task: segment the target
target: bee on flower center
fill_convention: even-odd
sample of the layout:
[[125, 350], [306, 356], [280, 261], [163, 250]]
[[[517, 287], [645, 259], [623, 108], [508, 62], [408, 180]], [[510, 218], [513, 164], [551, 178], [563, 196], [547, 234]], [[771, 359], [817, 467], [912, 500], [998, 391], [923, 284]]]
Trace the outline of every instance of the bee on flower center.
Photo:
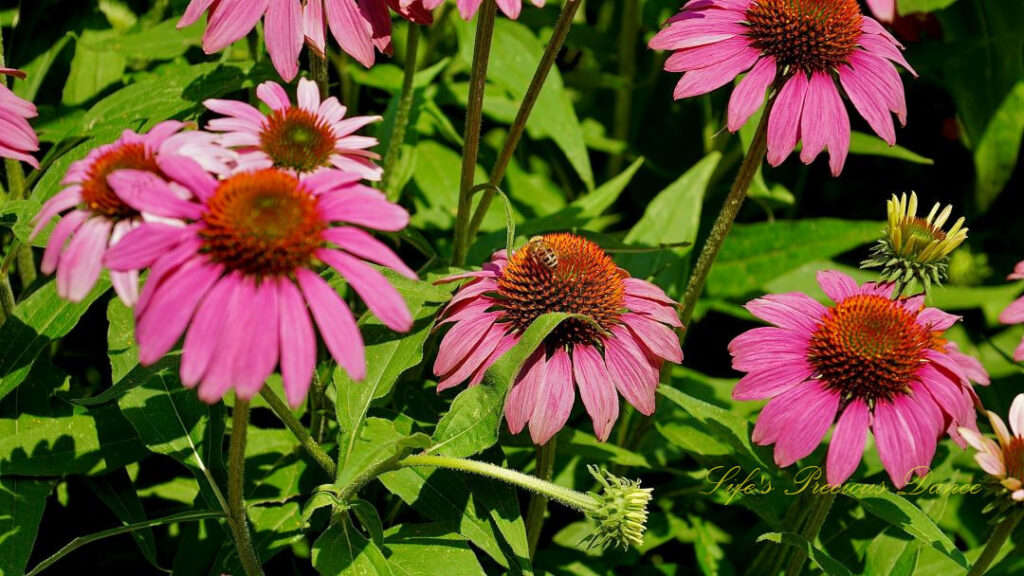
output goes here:
[[526, 246], [527, 253], [534, 257], [549, 269], [555, 269], [558, 265], [559, 259], [558, 254], [554, 248], [541, 236], [535, 236], [531, 238]]

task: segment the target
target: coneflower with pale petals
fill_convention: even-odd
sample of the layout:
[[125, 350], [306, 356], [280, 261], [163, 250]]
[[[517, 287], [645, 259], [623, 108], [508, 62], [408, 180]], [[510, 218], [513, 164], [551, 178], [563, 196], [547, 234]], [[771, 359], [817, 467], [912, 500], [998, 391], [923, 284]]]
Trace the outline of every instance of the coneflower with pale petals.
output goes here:
[[430, 25], [433, 21], [432, 10], [445, 1], [439, 0], [308, 0], [304, 8], [303, 19], [307, 44], [321, 57], [326, 53], [326, 36], [325, 23], [342, 50], [366, 67], [371, 67], [375, 61], [375, 50], [388, 55], [392, 55], [392, 32], [391, 11], [417, 25]]
[[[473, 18], [484, 0], [457, 0], [457, 6], [461, 17], [465, 20], [469, 20]], [[509, 18], [513, 19], [517, 19], [522, 9], [522, 0], [495, 0], [498, 8]], [[537, 7], [543, 7], [545, 4], [545, 0], [531, 0], [532, 4]]]
[[907, 113], [903, 86], [893, 62], [914, 73], [900, 52], [902, 47], [876, 20], [862, 15], [856, 0], [690, 0], [649, 43], [651, 49], [674, 51], [664, 64], [667, 71], [684, 73], [673, 94], [677, 100], [712, 92], [747, 71], [732, 93], [727, 110], [729, 130], [736, 133], [761, 106], [767, 89], [778, 89], [768, 121], [767, 158], [772, 166], [780, 165], [802, 140], [801, 160], [807, 165], [827, 147], [833, 176], [840, 174], [849, 150], [850, 124], [839, 86], [875, 132], [890, 145], [896, 144], [892, 113], [905, 125]]
[[947, 432], [960, 446], [964, 445], [957, 428], [976, 430], [975, 406], [978, 402], [970, 381], [987, 385], [989, 377], [978, 361], [961, 353], [955, 344], [942, 337], [960, 318], [924, 304], [923, 295], [892, 300], [893, 285], [868, 283], [860, 286], [850, 277], [837, 271], [819, 272], [818, 283], [835, 305], [826, 307], [803, 293], [772, 294], [752, 301], [745, 306], [754, 316], [775, 326], [751, 329], [729, 343], [735, 369], [746, 373], [731, 394], [737, 400], [770, 400], [758, 417], [752, 440], [759, 445], [775, 444], [774, 462], [784, 468], [811, 454], [835, 423], [826, 459], [826, 474], [829, 484], [840, 484], [852, 475], [862, 457], [868, 431], [872, 431], [880, 458], [894, 486], [904, 487], [913, 474], [924, 475], [934, 455], [938, 439]]
[[0, 68], [0, 158], [7, 158], [24, 162], [38, 169], [39, 165], [38, 160], [31, 154], [39, 150], [39, 142], [37, 136], [27, 120], [38, 116], [36, 107], [31, 103], [13, 93], [6, 85], [3, 76], [8, 75], [21, 79], [26, 78], [23, 71], [7, 68]]
[[665, 360], [680, 364], [683, 354], [674, 328], [682, 327], [675, 309], [676, 303], [650, 282], [628, 277], [599, 246], [588, 240], [568, 233], [539, 236], [509, 256], [501, 250], [479, 271], [453, 276], [448, 282], [471, 277], [472, 281], [461, 287], [440, 317], [440, 324], [452, 324], [442, 341], [433, 372], [440, 378], [438, 392], [468, 381], [471, 387], [481, 382], [488, 367], [518, 342], [524, 330], [546, 312], [576, 313], [588, 319], [570, 318], [558, 325], [525, 363], [514, 381], [505, 404], [505, 416], [512, 433], [519, 433], [528, 424], [532, 440], [539, 445], [546, 443], [569, 419], [577, 388], [598, 439], [606, 440], [619, 414], [618, 393], [643, 414], [653, 414], [660, 369]]
[[[362, 379], [366, 372], [364, 345], [353, 314], [337, 293], [318, 272], [322, 262], [339, 274], [388, 328], [407, 332], [413, 321], [403, 298], [382, 274], [364, 261], [376, 262], [415, 279], [416, 275], [388, 247], [362, 229], [397, 231], [408, 225], [408, 213], [376, 190], [358, 183], [361, 175], [332, 170], [301, 176], [275, 168], [236, 172], [218, 181], [195, 162], [184, 157], [160, 156], [159, 168], [173, 180], [171, 185], [143, 171], [121, 171], [109, 178], [120, 199], [137, 209], [188, 222], [187, 226], [172, 226], [157, 222], [141, 224], [105, 255], [105, 263], [114, 270], [150, 269], [135, 312], [140, 363], [150, 364], [162, 357], [185, 333], [181, 366], [181, 382], [190, 387], [198, 385], [199, 398], [214, 403], [232, 386], [241, 399], [253, 397], [279, 364], [287, 399], [294, 408], [305, 398], [317, 359], [313, 320], [328, 350], [353, 379]], [[191, 197], [183, 198], [172, 186], [187, 188]]]
[[1009, 413], [1009, 429], [1004, 421], [994, 413], [988, 410], [988, 417], [997, 437], [998, 443], [980, 435], [976, 430], [961, 428], [960, 432], [966, 441], [976, 450], [975, 459], [985, 472], [991, 475], [1007, 493], [1013, 501], [1024, 503], [1024, 394], [1018, 394], [1012, 403]]
[[[71, 301], [80, 301], [91, 291], [101, 272], [104, 252], [115, 245], [129, 232], [147, 220], [168, 220], [157, 214], [139, 210], [120, 199], [110, 186], [109, 179], [112, 174], [124, 169], [148, 172], [159, 179], [165, 177], [157, 162], [158, 155], [170, 153], [189, 156], [212, 172], [226, 173], [234, 161], [234, 155], [217, 144], [215, 136], [201, 131], [183, 130], [187, 125], [176, 121], [167, 121], [157, 125], [144, 135], [127, 129], [117, 141], [94, 149], [83, 159], [71, 164], [62, 182], [65, 188], [44, 203], [36, 217], [32, 238], [38, 235], [54, 216], [62, 215], [48, 241], [41, 263], [41, 270], [48, 275], [56, 272], [57, 291], [60, 296]], [[126, 305], [133, 306], [138, 298], [138, 271], [112, 271], [110, 277], [116, 293]]]
[[[1024, 296], [1021, 296], [1009, 305], [1001, 314], [999, 318], [1000, 322], [1007, 324], [1015, 324], [1024, 323]], [[1015, 271], [1006, 278], [1009, 280], [1019, 280], [1024, 279], [1024, 260], [1016, 264]], [[1024, 337], [1015, 350], [1013, 356], [1014, 360], [1020, 362], [1024, 361]]]
[[368, 180], [381, 180], [382, 169], [372, 162], [380, 157], [369, 149], [378, 144], [377, 138], [355, 134], [360, 128], [381, 120], [381, 116], [358, 116], [345, 118], [346, 109], [334, 96], [322, 100], [316, 84], [308, 79], [299, 79], [295, 106], [284, 89], [277, 83], [265, 82], [258, 86], [257, 95], [271, 110], [266, 115], [247, 103], [230, 100], [206, 100], [204, 106], [224, 117], [212, 119], [207, 126], [208, 130], [222, 133], [219, 143], [238, 152], [238, 169], [245, 170], [277, 167], [307, 173], [326, 168], [335, 168], [358, 174]]

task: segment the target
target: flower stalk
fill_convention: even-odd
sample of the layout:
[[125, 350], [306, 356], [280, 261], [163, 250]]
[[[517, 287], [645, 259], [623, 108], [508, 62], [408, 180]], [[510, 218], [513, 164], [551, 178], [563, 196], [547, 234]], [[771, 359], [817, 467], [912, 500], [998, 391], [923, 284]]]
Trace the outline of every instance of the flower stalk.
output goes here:
[[[806, 522], [800, 533], [808, 543], [813, 543], [824, 524], [836, 496], [830, 492], [822, 494], [817, 494], [812, 498]], [[796, 548], [793, 553], [786, 571], [786, 576], [800, 576], [807, 558], [807, 551], [802, 548]]]
[[[531, 559], [534, 557], [542, 528], [547, 507], [548, 499], [546, 495], [534, 492], [531, 496], [525, 521], [529, 552]], [[553, 438], [546, 443], [537, 447], [536, 466], [535, 474], [537, 478], [550, 482], [553, 475], [556, 449], [556, 438]]]
[[979, 558], [975, 561], [967, 576], [980, 576], [985, 574], [998, 553], [1014, 530], [1024, 517], [1024, 507], [1017, 506], [1015, 510], [1009, 514], [995, 526]]
[[486, 76], [497, 7], [495, 0], [484, 0], [478, 15], [468, 99], [458, 205], [454, 233], [453, 262], [456, 266], [464, 265], [468, 250], [470, 213], [472, 206], [472, 195], [470, 191], [473, 186], [481, 132], [484, 94], [486, 82]]
[[263, 576], [264, 573], [252, 543], [245, 510], [244, 495], [244, 473], [245, 451], [249, 413], [249, 402], [236, 397], [233, 413], [232, 428], [229, 449], [228, 478], [228, 493], [229, 523], [231, 527], [240, 561], [247, 576]]
[[466, 241], [474, 237], [480, 227], [495, 196], [495, 191], [501, 182], [524, 131], [529, 117], [555, 60], [565, 41], [574, 18], [583, 0], [567, 0], [560, 15], [537, 68], [511, 127], [505, 138], [489, 177], [490, 188], [485, 190], [469, 224]]
[[703, 246], [688, 282], [683, 301], [683, 309], [680, 318], [684, 326], [688, 326], [693, 315], [698, 300], [701, 295], [713, 264], [746, 197], [747, 192], [767, 153], [767, 135], [768, 121], [775, 99], [774, 93], [766, 103], [754, 136], [734, 182]]
[[391, 187], [394, 166], [397, 161], [401, 147], [404, 143], [409, 121], [414, 92], [413, 87], [417, 66], [418, 48], [420, 36], [420, 27], [413, 23], [409, 23], [403, 74], [403, 85], [395, 116], [393, 128], [383, 162], [383, 172], [381, 184], [381, 189], [386, 193], [389, 200], [397, 201], [400, 191]]
[[300, 444], [319, 466], [333, 479], [336, 475], [336, 465], [333, 459], [327, 454], [296, 417], [291, 410], [269, 386], [265, 385], [260, 389], [260, 394], [279, 418], [298, 440]]

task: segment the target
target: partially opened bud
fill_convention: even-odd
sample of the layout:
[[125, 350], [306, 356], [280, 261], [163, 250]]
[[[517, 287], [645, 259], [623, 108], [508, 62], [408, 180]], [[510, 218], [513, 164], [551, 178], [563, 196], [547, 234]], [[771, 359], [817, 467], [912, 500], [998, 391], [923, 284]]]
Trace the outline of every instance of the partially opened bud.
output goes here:
[[624, 550], [631, 545], [638, 547], [642, 545], [648, 514], [647, 507], [652, 497], [650, 488], [640, 488], [640, 482], [621, 478], [595, 466], [588, 466], [588, 470], [604, 487], [600, 494], [592, 494], [599, 504], [596, 508], [587, 512], [588, 516], [597, 522], [597, 531], [588, 538], [589, 547], [596, 547], [606, 548], [612, 545], [620, 545]]
[[919, 282], [927, 292], [931, 284], [938, 284], [946, 280], [949, 256], [967, 237], [967, 229], [963, 227], [964, 217], [959, 218], [947, 232], [943, 228], [952, 213], [952, 206], [947, 205], [943, 210], [938, 202], [925, 218], [917, 216], [918, 198], [913, 191], [908, 198], [906, 194], [899, 196], [894, 195], [887, 203], [888, 221], [887, 235], [873, 248], [870, 258], [862, 263], [862, 268], [882, 268], [880, 274], [884, 282], [893, 282], [906, 285], [913, 281]]

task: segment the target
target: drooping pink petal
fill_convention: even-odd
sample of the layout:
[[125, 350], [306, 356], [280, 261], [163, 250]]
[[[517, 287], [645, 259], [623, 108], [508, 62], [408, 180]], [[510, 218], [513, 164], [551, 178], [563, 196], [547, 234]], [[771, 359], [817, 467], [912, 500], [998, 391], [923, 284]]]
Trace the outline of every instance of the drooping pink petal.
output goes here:
[[81, 210], [73, 210], [60, 219], [49, 239], [40, 266], [41, 271], [46, 274], [51, 274], [56, 270], [67, 240], [70, 235], [80, 228], [83, 222], [89, 217], [89, 213]]
[[775, 79], [776, 73], [776, 64], [774, 59], [770, 57], [762, 57], [738, 84], [731, 94], [728, 106], [728, 112], [727, 129], [732, 132], [737, 132], [761, 106], [765, 97], [765, 92]]
[[472, 350], [461, 362], [454, 371], [446, 374], [438, 384], [437, 391], [439, 393], [463, 382], [476, 372], [496, 350], [498, 346], [505, 336], [505, 329], [499, 325], [492, 325], [490, 329], [481, 337], [478, 343]]
[[870, 421], [870, 412], [865, 402], [858, 398], [850, 402], [843, 411], [838, 420], [829, 446], [826, 463], [826, 475], [829, 485], [838, 485], [844, 482], [852, 475], [860, 461], [863, 453]]
[[767, 159], [772, 166], [778, 166], [785, 160], [795, 147], [797, 142], [800, 138], [800, 122], [803, 111], [805, 97], [809, 83], [804, 72], [797, 72], [784, 84], [777, 97], [769, 117], [767, 142], [768, 146]]
[[203, 49], [208, 54], [216, 53], [242, 38], [254, 29], [256, 25], [267, 10], [268, 0], [217, 0], [217, 4], [213, 8], [209, 16], [207, 28], [203, 38]]
[[895, 144], [895, 131], [886, 98], [880, 90], [866, 73], [859, 69], [855, 69], [847, 65], [843, 65], [839, 71], [840, 82], [854, 106], [865, 119], [878, 136], [891, 146]]
[[624, 398], [640, 412], [646, 415], [654, 413], [656, 400], [655, 395], [658, 379], [658, 374], [642, 351], [637, 348], [630, 338], [614, 337], [605, 339], [605, 360], [607, 368], [617, 388]]
[[448, 373], [456, 367], [472, 350], [490, 329], [496, 318], [492, 315], [482, 315], [478, 317], [456, 323], [449, 331], [442, 340], [439, 352], [433, 368], [435, 374], [439, 375]]
[[186, 9], [182, 17], [176, 25], [180, 29], [189, 26], [197, 22], [216, 0], [192, 0]]
[[782, 363], [758, 370], [751, 371], [738, 381], [732, 392], [732, 397], [737, 400], [758, 400], [772, 398], [784, 393], [810, 380], [814, 373], [814, 369], [805, 360], [797, 362], [789, 363]]
[[320, 196], [318, 207], [324, 218], [331, 221], [344, 222], [383, 231], [397, 231], [405, 228], [409, 221], [409, 214], [400, 206], [380, 198], [375, 198], [360, 194], [340, 193]]
[[736, 371], [753, 371], [782, 364], [792, 366], [806, 361], [809, 339], [782, 328], [772, 327], [759, 327], [744, 332], [731, 341], [728, 348], [733, 357], [732, 366]]
[[336, 250], [321, 249], [316, 252], [317, 257], [337, 270], [360, 296], [373, 314], [391, 329], [401, 332], [407, 332], [412, 326], [412, 316], [405, 301], [395, 288], [378, 272], [358, 259]]
[[361, 15], [358, 7], [353, 0], [327, 0], [325, 7], [326, 11], [328, 24], [332, 34], [344, 51], [366, 67], [372, 66], [374, 62], [374, 47], [372, 41], [372, 27]]
[[410, 268], [385, 244], [361, 229], [350, 227], [333, 227], [324, 232], [325, 239], [335, 244], [346, 252], [370, 261], [392, 269], [406, 277], [415, 279], [419, 276]]
[[677, 100], [707, 93], [728, 83], [738, 75], [752, 66], [760, 57], [760, 52], [751, 47], [728, 58], [711, 67], [698, 69], [685, 73], [676, 86], [673, 95]]
[[659, 322], [649, 320], [640, 315], [627, 313], [621, 316], [621, 320], [630, 330], [647, 348], [652, 353], [664, 359], [677, 364], [682, 362], [683, 355], [677, 333], [671, 328]]
[[538, 389], [546, 378], [547, 363], [545, 359], [543, 350], [537, 350], [527, 359], [508, 394], [504, 408], [505, 417], [511, 432], [516, 435], [522, 430], [534, 412], [538, 399]]
[[137, 312], [136, 337], [139, 344], [139, 359], [142, 364], [147, 365], [154, 363], [171, 349], [185, 330], [200, 300], [221, 274], [223, 269], [220, 265], [216, 265], [205, 262], [203, 258], [194, 258], [181, 266], [164, 280], [142, 313]]
[[301, 268], [295, 271], [296, 278], [305, 297], [326, 346], [340, 366], [344, 368], [352, 379], [359, 381], [365, 378], [366, 370], [365, 349], [363, 340], [351, 311], [334, 290], [320, 277], [311, 271]]
[[302, 7], [299, 0], [269, 0], [269, 4], [264, 21], [264, 26], [267, 49], [275, 68], [285, 81], [291, 82], [298, 72], [298, 60], [304, 41], [302, 13]]
[[305, 398], [311, 383], [316, 363], [316, 341], [312, 323], [306, 308], [306, 304], [297, 288], [289, 279], [278, 279], [278, 303], [280, 338], [280, 360], [281, 372], [286, 399], [292, 408], [297, 408]]
[[872, 430], [875, 437], [879, 456], [892, 482], [898, 489], [904, 487], [910, 479], [910, 474], [916, 465], [914, 456], [916, 452], [916, 447], [909, 426], [891, 402], [881, 401], [875, 404], [873, 415]]
[[149, 267], [155, 262], [157, 258], [166, 253], [169, 247], [176, 245], [187, 236], [194, 234], [189, 228], [158, 222], [148, 222], [140, 225], [124, 236], [123, 241], [107, 250], [103, 259], [103, 264], [112, 270], [120, 271], [139, 270]]
[[795, 292], [782, 294], [770, 294], [747, 303], [744, 307], [755, 317], [783, 328], [789, 329], [810, 336], [817, 329], [819, 320], [826, 310], [824, 306], [812, 298], [804, 294]]
[[828, 389], [824, 384], [816, 382], [799, 386], [786, 393], [775, 398], [772, 402], [789, 402], [788, 417], [776, 437], [774, 455], [775, 463], [781, 467], [786, 467], [807, 456], [819, 445], [834, 421], [841, 396], [838, 391]]
[[184, 200], [173, 191], [166, 181], [159, 176], [150, 172], [137, 170], [120, 170], [108, 175], [107, 180], [113, 190], [124, 203], [141, 212], [168, 218], [197, 219], [203, 214], [203, 208], [198, 204]]
[[618, 396], [611, 376], [600, 353], [592, 346], [576, 346], [573, 351], [572, 360], [574, 376], [582, 401], [592, 421], [595, 435], [601, 441], [606, 441], [619, 414]]
[[869, 8], [876, 17], [885, 22], [892, 22], [895, 15], [895, 0], [866, 0]]
[[93, 217], [83, 223], [69, 243], [66, 251], [61, 255], [57, 273], [57, 292], [62, 298], [75, 302], [83, 301], [95, 284], [102, 269], [102, 260], [112, 228], [112, 222], [102, 217]]
[[30, 235], [30, 239], [34, 239], [50, 221], [56, 215], [77, 205], [81, 200], [81, 188], [77, 186], [73, 186], [60, 192], [45, 202], [34, 219], [36, 223]]
[[539, 384], [535, 408], [529, 422], [531, 439], [538, 445], [546, 444], [567, 422], [575, 398], [572, 363], [564, 348], [558, 347], [548, 361], [544, 379]]
[[200, 200], [208, 200], [214, 193], [218, 185], [217, 181], [194, 159], [175, 154], [161, 154], [156, 159], [162, 173], [176, 182], [185, 186]]
[[265, 278], [258, 286], [254, 297], [252, 310], [259, 312], [247, 314], [244, 322], [238, 327], [239, 332], [249, 334], [248, 344], [246, 348], [247, 354], [236, 355], [233, 372], [235, 378], [234, 384], [238, 398], [250, 399], [256, 395], [278, 363], [280, 345], [278, 329], [279, 308], [277, 282]]
[[196, 386], [201, 380], [218, 345], [226, 319], [231, 299], [240, 281], [240, 275], [236, 272], [221, 278], [209, 291], [198, 305], [185, 337], [180, 368], [180, 376], [183, 385], [190, 388]]

